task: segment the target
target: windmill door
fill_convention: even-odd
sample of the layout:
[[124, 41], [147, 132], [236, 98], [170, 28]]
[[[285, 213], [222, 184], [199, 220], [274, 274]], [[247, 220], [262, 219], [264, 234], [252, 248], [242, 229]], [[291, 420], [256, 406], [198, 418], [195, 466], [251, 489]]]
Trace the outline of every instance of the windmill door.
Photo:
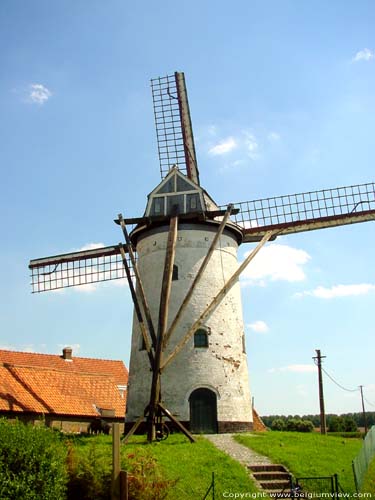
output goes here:
[[204, 388], [194, 390], [190, 396], [190, 431], [197, 433], [217, 433], [217, 405], [216, 394], [211, 390]]

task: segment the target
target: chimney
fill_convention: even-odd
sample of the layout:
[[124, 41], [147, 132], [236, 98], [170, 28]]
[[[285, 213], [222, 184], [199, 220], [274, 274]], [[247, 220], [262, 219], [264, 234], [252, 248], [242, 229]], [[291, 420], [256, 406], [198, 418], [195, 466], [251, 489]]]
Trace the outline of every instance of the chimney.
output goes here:
[[63, 353], [62, 358], [66, 361], [72, 361], [72, 348], [70, 347], [67, 347], [63, 348]]

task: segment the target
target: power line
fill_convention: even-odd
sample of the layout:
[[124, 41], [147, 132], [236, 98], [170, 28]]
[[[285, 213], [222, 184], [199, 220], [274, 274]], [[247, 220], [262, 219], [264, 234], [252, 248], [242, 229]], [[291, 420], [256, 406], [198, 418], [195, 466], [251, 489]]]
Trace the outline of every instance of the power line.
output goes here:
[[369, 406], [375, 407], [375, 404], [374, 404], [370, 402], [364, 397], [364, 399], [368, 405], [371, 405]]
[[343, 390], [347, 391], [348, 392], [356, 392], [359, 390], [358, 388], [354, 389], [349, 389], [343, 386], [336, 381], [323, 367], [322, 370], [328, 377], [333, 382], [339, 387]]

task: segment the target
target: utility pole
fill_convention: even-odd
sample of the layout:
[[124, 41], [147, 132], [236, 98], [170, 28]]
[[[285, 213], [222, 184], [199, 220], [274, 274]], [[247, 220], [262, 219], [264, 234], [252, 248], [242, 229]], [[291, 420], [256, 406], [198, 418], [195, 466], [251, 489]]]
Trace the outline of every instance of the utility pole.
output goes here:
[[312, 358], [317, 361], [316, 363], [318, 367], [319, 392], [320, 412], [320, 427], [322, 435], [326, 435], [327, 431], [326, 430], [326, 420], [324, 402], [323, 386], [322, 371], [322, 359], [327, 356], [321, 356], [321, 350], [316, 349], [317, 356]]
[[367, 434], [367, 422], [365, 408], [364, 404], [363, 387], [362, 385], [358, 386], [360, 387], [361, 397], [362, 403], [363, 419], [364, 421], [365, 435]]

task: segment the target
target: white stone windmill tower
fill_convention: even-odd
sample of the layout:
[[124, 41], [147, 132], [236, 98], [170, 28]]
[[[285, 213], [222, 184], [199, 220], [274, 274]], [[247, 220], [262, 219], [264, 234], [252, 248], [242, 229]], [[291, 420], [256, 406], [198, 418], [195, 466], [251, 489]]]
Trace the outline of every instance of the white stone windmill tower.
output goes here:
[[[146, 418], [149, 441], [154, 439], [163, 414], [193, 440], [187, 429], [197, 432], [238, 432], [252, 429], [252, 413], [245, 348], [240, 289], [238, 279], [240, 274], [264, 244], [278, 235], [375, 220], [375, 189], [373, 183], [244, 202], [226, 206], [218, 206], [200, 184], [183, 72], [152, 80], [152, 88], [162, 182], [149, 194], [144, 217], [128, 220], [120, 215], [116, 221], [122, 228], [126, 243], [113, 246], [30, 261], [33, 293], [119, 278], [127, 276], [134, 305], [134, 312], [128, 393], [127, 422], [131, 427], [131, 434]], [[237, 250], [240, 243], [258, 243], [242, 264], [238, 265]], [[129, 236], [127, 224], [134, 225]]]

